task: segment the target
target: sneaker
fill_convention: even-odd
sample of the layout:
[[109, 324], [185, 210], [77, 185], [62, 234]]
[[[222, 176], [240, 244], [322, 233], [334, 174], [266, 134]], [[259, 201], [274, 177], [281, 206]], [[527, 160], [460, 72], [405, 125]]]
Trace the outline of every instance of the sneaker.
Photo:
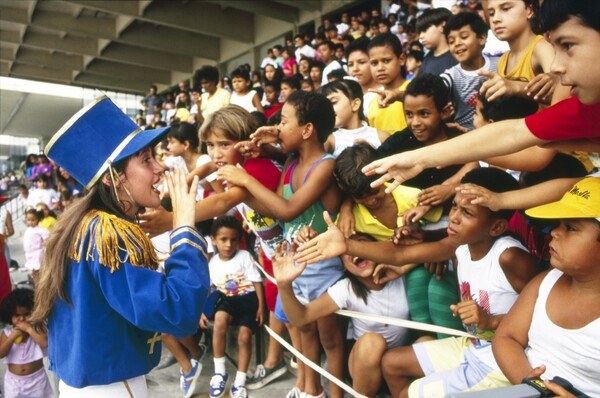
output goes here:
[[189, 398], [194, 394], [197, 381], [201, 373], [202, 369], [202, 364], [195, 359], [191, 359], [190, 361], [192, 368], [189, 374], [182, 374], [180, 380], [184, 398]]
[[305, 393], [306, 392], [301, 393], [300, 398], [327, 398], [327, 395], [324, 388], [320, 394], [316, 395], [312, 395]]
[[298, 369], [297, 360], [296, 362], [296, 357], [294, 356], [292, 356], [290, 360], [290, 367], [293, 369]]
[[209, 396], [212, 398], [218, 398], [222, 397], [225, 391], [225, 386], [227, 382], [228, 376], [226, 373], [225, 375], [219, 374], [214, 374], [210, 381], [210, 387]]
[[230, 393], [231, 398], [248, 398], [248, 396], [247, 391], [245, 386], [232, 386]]
[[299, 388], [295, 386], [287, 393], [286, 398], [300, 398], [302, 395], [303, 394]]
[[258, 365], [254, 374], [254, 375], [248, 378], [246, 384], [246, 388], [249, 390], [254, 390], [259, 389], [263, 387], [272, 381], [275, 380], [286, 373], [287, 369], [286, 370], [285, 362], [282, 361], [273, 368], [266, 368], [262, 365]]

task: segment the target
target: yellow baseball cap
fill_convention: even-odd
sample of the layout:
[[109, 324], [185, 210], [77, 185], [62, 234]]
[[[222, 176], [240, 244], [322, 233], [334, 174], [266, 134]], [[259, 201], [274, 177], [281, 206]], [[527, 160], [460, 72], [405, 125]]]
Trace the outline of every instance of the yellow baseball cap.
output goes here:
[[529, 216], [542, 219], [558, 219], [581, 218], [594, 218], [600, 222], [600, 177], [590, 177], [582, 180], [575, 184], [559, 201], [528, 209], [525, 213]]

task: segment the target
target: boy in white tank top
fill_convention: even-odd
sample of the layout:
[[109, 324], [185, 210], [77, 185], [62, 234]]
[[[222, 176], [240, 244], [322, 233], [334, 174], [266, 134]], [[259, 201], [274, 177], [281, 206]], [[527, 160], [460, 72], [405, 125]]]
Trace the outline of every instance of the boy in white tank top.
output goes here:
[[[520, 383], [523, 378], [539, 376], [546, 380], [559, 376], [569, 381], [577, 389], [591, 397], [600, 396], [600, 313], [600, 177], [589, 177], [579, 182], [557, 202], [535, 207], [525, 213], [532, 217], [547, 219], [560, 219], [560, 223], [551, 233], [550, 249], [552, 270], [537, 277], [527, 285], [518, 301], [507, 315], [498, 329], [493, 342], [493, 351], [499, 366], [512, 383]], [[566, 396], [563, 388], [549, 381], [545, 381], [546, 386], [557, 395]]]

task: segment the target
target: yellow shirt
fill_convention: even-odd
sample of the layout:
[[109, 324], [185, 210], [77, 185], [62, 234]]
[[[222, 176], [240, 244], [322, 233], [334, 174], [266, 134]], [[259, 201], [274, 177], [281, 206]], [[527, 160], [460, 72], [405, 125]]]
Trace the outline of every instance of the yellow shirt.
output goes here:
[[[368, 114], [368, 123], [370, 126], [389, 133], [389, 134], [393, 134], [406, 128], [407, 126], [402, 101], [397, 101], [385, 108], [380, 108], [377, 100], [373, 100], [370, 104]], [[410, 81], [405, 81], [398, 90], [404, 92]]]
[[50, 231], [52, 227], [53, 227], [57, 220], [54, 217], [48, 216], [39, 221], [38, 225]]
[[[378, 241], [384, 241], [388, 240], [392, 237], [394, 230], [387, 227], [377, 220], [371, 213], [367, 207], [361, 204], [356, 204], [353, 209], [353, 213], [355, 220], [355, 231], [369, 234]], [[417, 197], [420, 191], [419, 189], [400, 185], [391, 193], [394, 199], [398, 210], [398, 214], [401, 214], [417, 205]], [[442, 207], [438, 206], [431, 209], [424, 217], [427, 221], [433, 222], [437, 222], [440, 218], [442, 214]], [[397, 222], [397, 227], [401, 227], [403, 223], [402, 217], [398, 217]]]
[[529, 82], [535, 77], [535, 73], [533, 69], [531, 60], [535, 46], [544, 36], [537, 35], [527, 49], [517, 65], [511, 72], [506, 72], [507, 64], [510, 51], [508, 51], [502, 55], [498, 61], [497, 66], [498, 73], [505, 78], [513, 80], [519, 80]]

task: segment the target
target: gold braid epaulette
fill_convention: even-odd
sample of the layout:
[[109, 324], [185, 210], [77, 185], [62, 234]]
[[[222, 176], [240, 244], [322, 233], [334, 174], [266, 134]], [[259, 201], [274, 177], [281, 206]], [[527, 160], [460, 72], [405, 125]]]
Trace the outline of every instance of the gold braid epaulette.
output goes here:
[[[134, 266], [148, 268], [154, 270], [158, 268], [159, 260], [150, 240], [137, 224], [130, 222], [111, 214], [97, 210], [92, 210], [86, 214], [80, 224], [79, 230], [68, 257], [78, 262], [90, 260], [94, 261], [94, 251], [98, 253], [98, 262], [110, 269], [111, 273], [120, 268], [121, 264], [128, 262]], [[84, 246], [88, 233], [93, 240]], [[94, 224], [90, 229], [90, 224]], [[83, 252], [87, 247], [87, 252]], [[128, 253], [124, 257], [123, 253]]]

